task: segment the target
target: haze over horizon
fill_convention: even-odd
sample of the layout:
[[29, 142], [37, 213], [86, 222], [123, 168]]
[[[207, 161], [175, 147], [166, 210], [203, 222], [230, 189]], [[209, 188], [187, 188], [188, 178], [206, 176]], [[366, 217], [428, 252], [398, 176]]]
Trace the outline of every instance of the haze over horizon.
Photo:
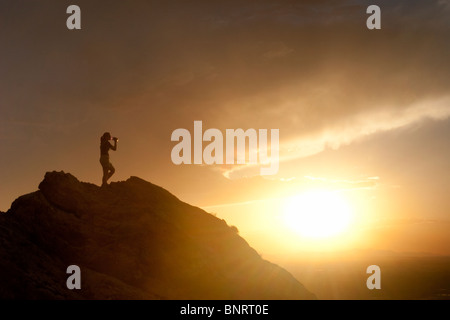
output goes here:
[[[138, 0], [104, 3], [81, 0], [76, 3], [81, 9], [82, 30], [69, 31], [66, 27], [68, 1], [38, 1], [7, 0], [0, 3], [0, 177], [0, 211], [6, 211], [17, 196], [36, 190], [46, 171], [63, 170], [86, 182], [101, 184], [101, 168], [98, 160], [100, 137], [107, 130], [120, 139], [117, 152], [109, 152], [116, 171], [111, 181], [125, 180], [130, 176], [137, 176], [163, 187], [187, 203], [204, 208], [238, 228], [242, 236], [257, 250], [266, 254], [362, 249], [426, 252], [450, 255], [448, 183], [450, 151], [450, 57], [449, 28], [450, 1], [378, 1], [382, 14], [382, 30], [367, 30], [366, 25], [368, 1], [226, 1], [162, 2]], [[173, 165], [170, 155], [175, 143], [169, 138], [175, 129], [184, 128], [192, 132], [195, 120], [202, 120], [204, 129], [280, 129], [280, 165], [277, 175], [262, 177], [254, 167], [233, 165]], [[312, 190], [337, 194], [351, 212], [350, 226], [336, 237], [310, 238], [288, 227], [296, 220], [286, 220], [287, 201]]]

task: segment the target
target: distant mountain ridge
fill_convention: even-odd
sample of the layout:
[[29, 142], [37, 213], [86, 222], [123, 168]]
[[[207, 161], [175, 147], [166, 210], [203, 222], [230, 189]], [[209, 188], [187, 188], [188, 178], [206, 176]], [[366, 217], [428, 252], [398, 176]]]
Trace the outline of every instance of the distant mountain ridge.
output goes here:
[[[15, 200], [8, 211], [0, 214], [0, 298], [5, 299], [315, 299], [315, 295], [310, 292], [289, 273], [280, 267], [262, 259], [255, 250], [224, 221], [198, 208], [183, 202], [164, 189], [137, 177], [130, 177], [127, 181], [115, 182], [104, 188], [89, 183], [81, 182], [71, 174], [62, 172], [47, 172], [37, 191], [23, 196]], [[81, 270], [82, 290], [69, 290], [66, 286], [68, 265], [78, 265]]]

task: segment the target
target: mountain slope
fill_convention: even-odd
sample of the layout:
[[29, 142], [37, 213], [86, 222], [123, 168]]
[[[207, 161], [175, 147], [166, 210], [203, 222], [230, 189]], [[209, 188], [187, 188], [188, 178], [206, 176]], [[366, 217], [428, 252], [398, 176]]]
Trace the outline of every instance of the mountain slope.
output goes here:
[[[287, 271], [261, 258], [226, 222], [181, 201], [164, 189], [136, 177], [101, 188], [95, 185], [78, 181], [74, 176], [61, 172], [48, 172], [39, 186], [39, 190], [21, 197], [14, 201], [8, 212], [0, 214], [0, 298], [53, 299], [315, 299], [314, 295], [309, 292]], [[68, 265], [78, 265], [81, 270], [82, 290], [69, 290], [66, 286]]]

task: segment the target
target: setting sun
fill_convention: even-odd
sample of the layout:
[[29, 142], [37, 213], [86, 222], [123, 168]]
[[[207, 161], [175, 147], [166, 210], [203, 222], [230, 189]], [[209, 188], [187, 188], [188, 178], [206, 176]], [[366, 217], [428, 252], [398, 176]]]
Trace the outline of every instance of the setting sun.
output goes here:
[[287, 199], [283, 216], [285, 224], [301, 236], [312, 238], [324, 238], [334, 236], [342, 233], [346, 231], [350, 224], [352, 216], [350, 207], [344, 199], [334, 192], [326, 191], [310, 191]]

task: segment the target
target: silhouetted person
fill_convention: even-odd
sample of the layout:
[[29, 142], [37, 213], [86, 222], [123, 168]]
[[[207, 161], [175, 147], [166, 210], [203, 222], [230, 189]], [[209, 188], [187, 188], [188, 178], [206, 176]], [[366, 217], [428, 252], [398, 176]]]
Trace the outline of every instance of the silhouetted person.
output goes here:
[[[117, 144], [118, 138], [112, 138], [110, 132], [105, 132], [102, 136], [100, 140], [100, 154], [101, 152], [100, 160], [103, 170], [102, 186], [107, 185], [107, 182], [115, 172], [115, 169], [109, 160], [109, 150], [117, 151]], [[114, 146], [109, 141], [110, 139], [114, 140]]]

